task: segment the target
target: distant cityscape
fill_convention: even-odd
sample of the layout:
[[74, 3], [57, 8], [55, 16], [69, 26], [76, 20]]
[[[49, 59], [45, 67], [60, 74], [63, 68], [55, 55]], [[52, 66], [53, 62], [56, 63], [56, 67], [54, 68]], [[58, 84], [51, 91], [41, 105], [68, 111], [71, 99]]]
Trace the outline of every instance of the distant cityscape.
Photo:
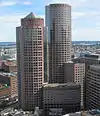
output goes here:
[[[72, 41], [72, 44], [77, 44], [75, 45], [79, 44], [90, 45], [100, 44], [100, 41]], [[0, 46], [12, 46], [16, 45], [16, 42], [0, 42]]]

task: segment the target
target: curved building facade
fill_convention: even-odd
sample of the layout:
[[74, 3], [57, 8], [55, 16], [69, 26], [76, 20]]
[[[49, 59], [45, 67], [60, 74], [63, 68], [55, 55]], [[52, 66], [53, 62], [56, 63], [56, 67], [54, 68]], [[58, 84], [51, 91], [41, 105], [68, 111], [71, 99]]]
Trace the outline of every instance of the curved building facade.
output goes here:
[[50, 83], [63, 83], [64, 81], [64, 73], [63, 64], [71, 60], [71, 6], [67, 4], [51, 4], [48, 6], [46, 6], [46, 15], [49, 15], [46, 17], [50, 17], [45, 20], [49, 20], [47, 21], [46, 22], [46, 26], [48, 26], [49, 34], [50, 49], [49, 50], [50, 54], [49, 54], [50, 56], [49, 61], [50, 65], [49, 70], [49, 79]]

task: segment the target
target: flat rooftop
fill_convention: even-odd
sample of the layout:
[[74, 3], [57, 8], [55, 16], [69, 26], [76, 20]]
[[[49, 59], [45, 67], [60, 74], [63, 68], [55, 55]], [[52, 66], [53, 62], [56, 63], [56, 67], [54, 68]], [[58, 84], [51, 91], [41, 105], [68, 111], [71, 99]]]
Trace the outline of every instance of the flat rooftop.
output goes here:
[[90, 69], [97, 70], [99, 70], [100, 72], [100, 64], [96, 65], [90, 65]]
[[85, 58], [91, 58], [98, 59], [99, 61], [100, 57], [100, 54], [87, 54], [86, 53]]
[[3, 90], [8, 88], [10, 87], [5, 84], [3, 84], [1, 85], [0, 83], [0, 90]]
[[69, 87], [73, 87], [80, 86], [80, 85], [73, 82], [74, 83], [70, 82], [68, 83], [60, 83], [48, 84], [44, 84], [44, 86], [42, 87], [47, 88], [53, 88], [55, 87], [60, 88]]
[[84, 115], [85, 116], [100, 116], [100, 110], [98, 109], [95, 109], [91, 110], [82, 112], [84, 113], [80, 112], [72, 113], [64, 115], [62, 116], [82, 116], [83, 113]]
[[66, 3], [65, 4], [63, 3], [54, 3], [56, 4], [53, 3], [48, 6], [58, 6], [59, 5], [64, 6], [62, 5], [70, 6], [70, 7], [72, 6]]
[[0, 72], [0, 76], [4, 76], [11, 77], [18, 77], [16, 75], [12, 73], [8, 73]]
[[20, 109], [19, 110], [11, 108], [6, 108], [8, 109], [5, 109], [0, 112], [1, 116], [9, 116], [7, 115], [16, 116], [32, 116], [32, 112], [26, 111], [24, 111]]

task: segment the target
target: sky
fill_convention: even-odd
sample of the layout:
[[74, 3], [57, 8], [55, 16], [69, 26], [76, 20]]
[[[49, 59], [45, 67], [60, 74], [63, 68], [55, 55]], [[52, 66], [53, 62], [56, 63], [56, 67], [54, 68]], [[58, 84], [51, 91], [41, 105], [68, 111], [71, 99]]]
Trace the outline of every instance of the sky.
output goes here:
[[25, 17], [25, 16], [31, 12], [33, 12], [36, 16], [43, 17], [44, 19], [45, 15], [45, 5], [47, 5], [51, 3], [67, 3], [71, 5], [72, 7], [72, 40], [81, 41], [96, 41], [100, 40], [100, 0], [0, 0], [0, 42], [15, 42], [16, 40], [16, 27], [20, 25], [20, 19]]

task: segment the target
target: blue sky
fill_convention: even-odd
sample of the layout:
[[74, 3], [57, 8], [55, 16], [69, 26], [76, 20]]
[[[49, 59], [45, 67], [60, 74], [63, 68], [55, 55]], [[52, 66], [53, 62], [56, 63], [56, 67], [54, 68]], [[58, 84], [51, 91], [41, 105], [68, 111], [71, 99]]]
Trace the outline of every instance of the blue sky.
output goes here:
[[47, 5], [51, 3], [67, 3], [71, 5], [72, 7], [72, 40], [90, 40], [88, 41], [95, 40], [100, 40], [100, 0], [64, 0], [0, 0], [0, 42], [7, 41], [16, 41], [16, 26], [19, 26], [20, 24], [20, 19], [26, 16], [29, 12], [33, 12], [36, 15], [41, 17], [45, 17], [44, 16], [45, 5]]

